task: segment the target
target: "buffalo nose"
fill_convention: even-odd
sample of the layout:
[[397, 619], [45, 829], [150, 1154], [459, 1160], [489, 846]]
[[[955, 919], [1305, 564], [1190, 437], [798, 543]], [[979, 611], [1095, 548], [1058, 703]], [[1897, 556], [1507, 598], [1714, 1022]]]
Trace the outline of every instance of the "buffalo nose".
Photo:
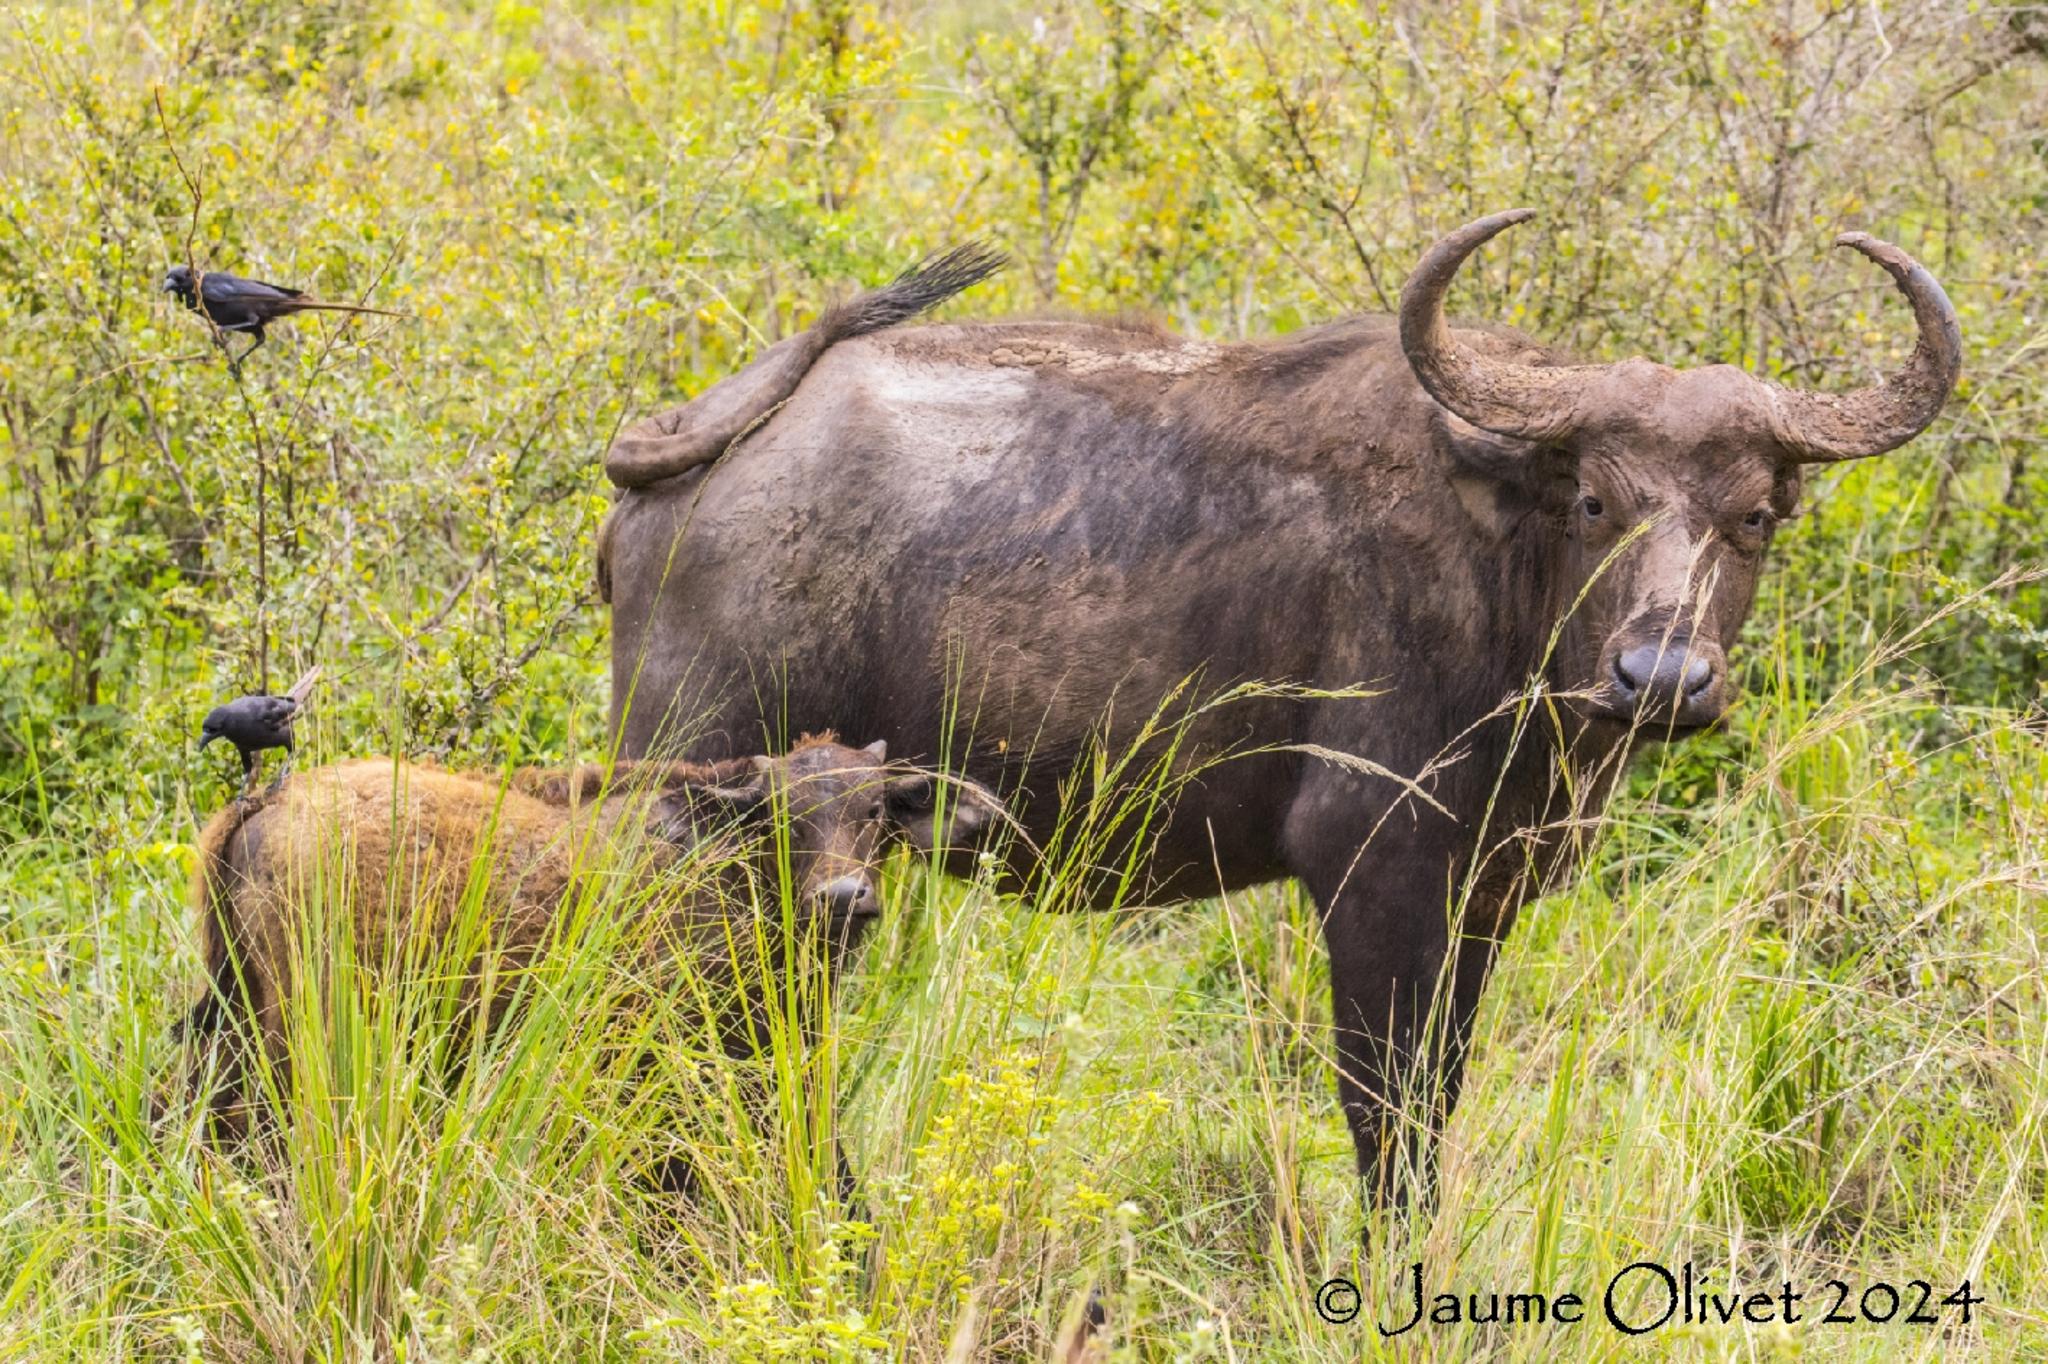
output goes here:
[[819, 902], [835, 917], [855, 917], [871, 915], [878, 911], [877, 897], [869, 880], [865, 876], [847, 875], [838, 878], [823, 886], [818, 893]]
[[1713, 660], [1703, 655], [1689, 639], [1674, 639], [1661, 646], [1657, 643], [1638, 644], [1617, 655], [1614, 664], [1615, 678], [1624, 700], [1638, 707], [1661, 708], [1675, 707], [1682, 713], [1702, 702], [1717, 678]]

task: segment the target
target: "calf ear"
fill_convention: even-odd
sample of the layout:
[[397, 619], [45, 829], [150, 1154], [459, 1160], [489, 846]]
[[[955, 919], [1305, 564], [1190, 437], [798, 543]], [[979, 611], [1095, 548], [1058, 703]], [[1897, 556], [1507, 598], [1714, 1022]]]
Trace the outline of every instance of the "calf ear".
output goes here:
[[600, 795], [604, 786], [605, 770], [602, 764], [589, 763], [565, 768], [522, 768], [514, 770], [510, 779], [511, 789], [551, 805], [577, 804]]
[[763, 756], [720, 764], [699, 779], [687, 779], [677, 783], [661, 801], [664, 827], [677, 839], [703, 820], [749, 818], [768, 809], [773, 760]]
[[898, 835], [911, 846], [927, 854], [943, 847], [957, 847], [971, 841], [976, 833], [1005, 814], [1001, 803], [990, 791], [962, 778], [922, 771], [915, 771], [890, 778], [885, 785], [886, 818]]

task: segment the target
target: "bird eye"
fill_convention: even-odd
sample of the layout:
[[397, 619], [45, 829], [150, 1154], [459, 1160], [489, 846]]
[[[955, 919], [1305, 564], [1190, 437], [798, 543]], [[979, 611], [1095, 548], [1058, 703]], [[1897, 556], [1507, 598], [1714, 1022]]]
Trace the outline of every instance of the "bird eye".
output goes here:
[[1603, 514], [1604, 508], [1600, 499], [1589, 494], [1582, 497], [1580, 504], [1583, 514], [1589, 519], [1597, 519]]

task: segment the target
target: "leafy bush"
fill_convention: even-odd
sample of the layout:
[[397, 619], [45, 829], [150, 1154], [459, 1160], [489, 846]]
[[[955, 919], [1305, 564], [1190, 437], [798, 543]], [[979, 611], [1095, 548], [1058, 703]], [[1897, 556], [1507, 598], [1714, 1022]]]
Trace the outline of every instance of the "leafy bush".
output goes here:
[[[696, 1356], [1042, 1357], [1098, 1289], [1118, 1357], [1353, 1358], [1377, 1338], [1315, 1317], [1314, 1285], [1341, 1270], [1388, 1304], [1414, 1257], [1445, 1282], [1585, 1287], [1646, 1254], [1748, 1281], [1971, 1277], [1993, 1305], [1945, 1344], [2007, 1357], [2041, 1349], [2048, 1072], [2041, 952], [2048, 829], [2048, 458], [2042, 242], [2048, 206], [2048, 43], [2038, 14], [1953, 0], [1742, 2], [1051, 0], [1040, 6], [803, 0], [727, 5], [172, 4], [23, 9], [0, 32], [11, 98], [0, 120], [0, 574], [0, 880], [0, 1355], [57, 1358]], [[1852, 227], [1899, 241], [1943, 279], [1963, 318], [1965, 381], [1940, 423], [1897, 457], [1811, 471], [1801, 520], [1781, 534], [1741, 661], [1749, 695], [1729, 732], [1644, 763], [1615, 807], [1582, 882], [1528, 913], [1489, 998], [1434, 1217], [1376, 1216], [1362, 1256], [1311, 907], [1284, 887], [1174, 913], [1048, 917], [977, 886], [903, 874], [817, 1074], [845, 1080], [838, 1107], [790, 1081], [783, 1102], [848, 1141], [871, 1202], [861, 1220], [798, 1158], [734, 1164], [709, 1207], [656, 1237], [625, 1216], [602, 1153], [661, 1136], [640, 1109], [603, 1107], [567, 1020], [546, 1015], [509, 1043], [492, 1101], [452, 1107], [422, 1060], [321, 1131], [327, 1159], [238, 1167], [148, 1108], [176, 1056], [169, 1029], [198, 985], [181, 898], [194, 823], [231, 785], [187, 745], [212, 700], [324, 665], [307, 757], [400, 750], [495, 766], [597, 748], [608, 694], [590, 543], [607, 498], [596, 461], [620, 423], [693, 393], [808, 321], [831, 296], [951, 241], [985, 236], [1021, 262], [955, 311], [1136, 308], [1223, 341], [1388, 306], [1421, 247], [1449, 225], [1522, 202], [1541, 212], [1459, 276], [1461, 307], [1599, 357], [1735, 363], [1808, 387], [1862, 384], [1905, 358], [1911, 323], [1879, 272], [1828, 245]], [[409, 314], [286, 322], [236, 375], [155, 283], [183, 259]], [[1893, 1329], [1748, 1335], [1742, 1347], [1883, 1358], [1933, 1341]], [[1446, 1355], [1577, 1356], [1588, 1336], [1464, 1327], [1433, 1342]]]

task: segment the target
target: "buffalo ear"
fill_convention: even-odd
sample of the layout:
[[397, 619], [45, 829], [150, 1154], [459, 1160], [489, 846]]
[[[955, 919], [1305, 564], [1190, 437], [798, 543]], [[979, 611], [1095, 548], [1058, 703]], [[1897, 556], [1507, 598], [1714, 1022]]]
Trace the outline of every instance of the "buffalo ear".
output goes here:
[[1005, 814], [1001, 803], [990, 791], [962, 778], [923, 771], [915, 771], [890, 778], [885, 785], [886, 817], [900, 838], [911, 846], [925, 853], [970, 842], [976, 833]]
[[1449, 466], [1452, 481], [1469, 514], [1482, 523], [1514, 518], [1530, 501], [1542, 505], [1568, 506], [1576, 494], [1577, 457], [1568, 450], [1484, 431], [1439, 408], [1431, 417], [1432, 439]]
[[1771, 501], [1772, 510], [1781, 520], [1788, 519], [1797, 514], [1802, 490], [1802, 479], [1798, 465], [1791, 465], [1780, 470], [1774, 480]]

